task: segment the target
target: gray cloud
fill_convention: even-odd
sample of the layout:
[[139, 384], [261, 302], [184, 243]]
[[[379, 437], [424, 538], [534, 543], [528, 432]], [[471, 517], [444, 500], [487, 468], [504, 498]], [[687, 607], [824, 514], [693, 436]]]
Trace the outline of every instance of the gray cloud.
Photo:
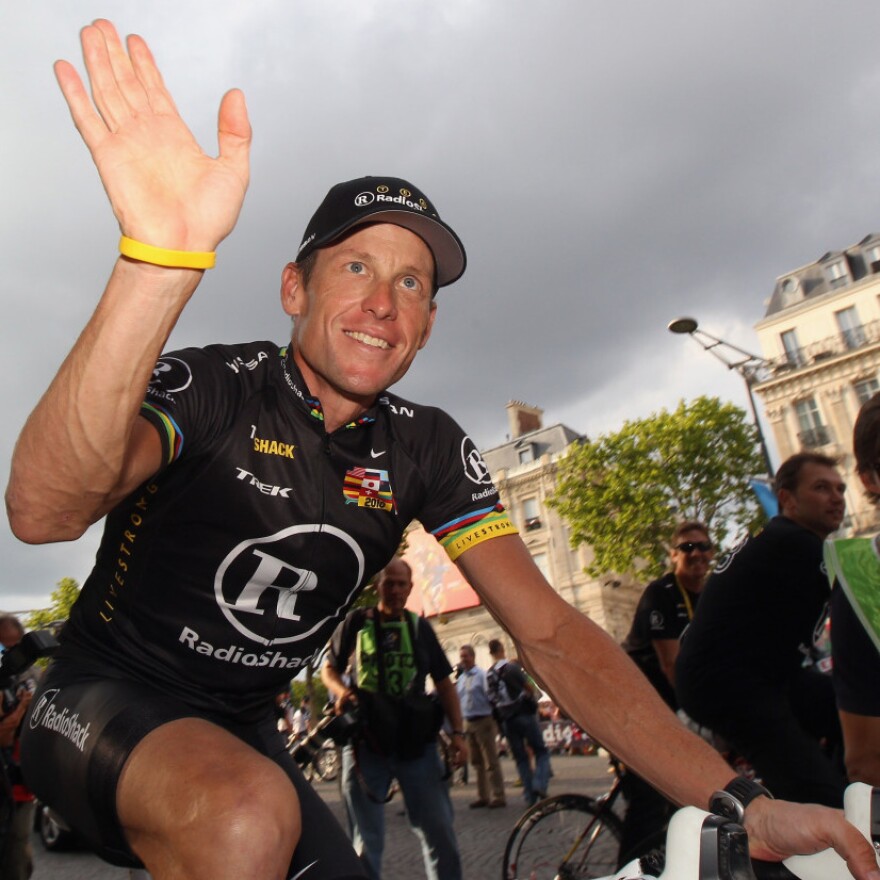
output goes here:
[[[265, 337], [282, 341], [288, 326], [276, 300], [281, 266], [293, 255], [306, 220], [331, 183], [369, 172], [410, 177], [429, 193], [469, 247], [469, 271], [461, 282], [442, 292], [436, 333], [398, 390], [409, 397], [447, 407], [483, 447], [505, 439], [507, 399], [525, 399], [580, 431], [596, 433], [696, 394], [712, 392], [745, 404], [741, 382], [689, 342], [665, 333], [665, 323], [676, 314], [693, 313], [707, 329], [754, 350], [752, 328], [778, 275], [876, 230], [879, 67], [874, 44], [880, 8], [859, 2], [791, 4], [651, 2], [647, 0], [527, 3], [522, 0], [414, 0], [226, 3], [108, 0], [104, 3], [35, 2], [7, 8], [0, 40], [3, 212], [3, 421], [0, 455], [7, 462], [19, 428], [92, 310], [113, 261], [118, 232], [94, 170], [51, 77], [55, 57], [78, 59], [77, 30], [99, 14], [147, 37], [183, 114], [208, 152], [215, 150], [215, 117], [220, 94], [234, 85], [245, 89], [254, 128], [252, 186], [238, 226], [172, 337], [172, 346]], [[0, 541], [5, 567], [0, 606], [39, 605], [62, 576], [86, 577], [97, 532], [74, 544], [30, 549], [14, 541], [5, 526]]]

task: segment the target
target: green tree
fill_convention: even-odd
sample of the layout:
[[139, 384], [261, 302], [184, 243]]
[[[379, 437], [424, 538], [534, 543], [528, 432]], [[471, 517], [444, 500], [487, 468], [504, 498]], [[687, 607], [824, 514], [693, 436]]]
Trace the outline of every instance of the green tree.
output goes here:
[[46, 628], [60, 621], [67, 621], [70, 611], [80, 592], [80, 587], [77, 581], [72, 578], [66, 577], [57, 582], [56, 590], [52, 592], [50, 598], [52, 604], [47, 608], [33, 611], [25, 621], [25, 625], [30, 629]]
[[728, 535], [757, 530], [764, 519], [748, 479], [764, 471], [756, 430], [742, 409], [714, 398], [702, 396], [689, 403], [682, 401], [674, 412], [663, 410], [644, 419], [626, 422], [619, 431], [582, 442], [560, 465], [556, 492], [549, 502], [570, 525], [572, 546], [591, 545], [595, 557], [585, 571], [596, 577], [607, 573], [636, 574], [641, 578], [658, 576], [667, 568], [669, 535], [678, 522], [697, 519], [707, 525], [716, 544], [723, 545]]

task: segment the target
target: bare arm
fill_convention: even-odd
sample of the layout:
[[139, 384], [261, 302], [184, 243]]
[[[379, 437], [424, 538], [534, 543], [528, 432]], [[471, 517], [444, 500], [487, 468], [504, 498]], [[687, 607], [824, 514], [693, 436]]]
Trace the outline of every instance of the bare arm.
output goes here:
[[338, 670], [326, 660], [321, 669], [321, 679], [328, 690], [335, 698], [334, 707], [336, 714], [341, 714], [349, 703], [357, 704], [356, 694], [343, 680]]
[[680, 648], [680, 642], [676, 639], [657, 639], [652, 641], [652, 646], [657, 656], [662, 671], [672, 686], [674, 687], [675, 683], [675, 664]]
[[[15, 450], [6, 500], [12, 530], [24, 541], [37, 542], [73, 539], [160, 466], [160, 445], [154, 430], [137, 416], [152, 369], [182, 311], [200, 281], [202, 272], [188, 269], [169, 269], [119, 258], [95, 313], [24, 427]], [[82, 47], [92, 93], [91, 100], [72, 64], [57, 62], [56, 76], [75, 123], [92, 156], [123, 234], [147, 244], [174, 250], [213, 251], [235, 224], [247, 185], [250, 130], [242, 94], [233, 90], [221, 102], [218, 132], [220, 155], [215, 159], [204, 154], [181, 119], [143, 39], [129, 37], [127, 53], [110, 22], [99, 21], [82, 31]]]
[[[732, 780], [733, 771], [712, 748], [684, 728], [617, 644], [597, 626], [562, 600], [542, 577], [521, 540], [514, 535], [489, 540], [470, 549], [458, 559], [458, 565], [492, 614], [516, 641], [521, 658], [567, 714], [635, 770], [674, 801], [706, 809], [712, 793]], [[797, 852], [810, 853], [832, 846], [846, 859], [853, 874], [861, 880], [880, 880], [872, 848], [856, 829], [844, 820], [840, 811], [791, 803], [755, 798], [745, 813], [754, 857], [780, 857]]]
[[848, 778], [852, 781], [860, 781], [875, 786], [880, 786], [880, 717], [865, 716], [847, 712], [839, 711], [845, 746], [845, 760]]
[[463, 766], [467, 759], [467, 746], [463, 734], [463, 721], [457, 688], [448, 676], [435, 683], [437, 694], [444, 711], [454, 731], [459, 731], [452, 738], [452, 745], [455, 752], [453, 762], [457, 767]]

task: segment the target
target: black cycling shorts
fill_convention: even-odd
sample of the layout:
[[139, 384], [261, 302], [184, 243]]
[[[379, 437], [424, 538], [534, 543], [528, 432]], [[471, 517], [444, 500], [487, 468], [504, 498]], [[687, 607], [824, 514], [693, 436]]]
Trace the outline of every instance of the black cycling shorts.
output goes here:
[[125, 679], [102, 677], [60, 660], [52, 664], [35, 695], [22, 734], [22, 768], [29, 787], [41, 801], [49, 805], [107, 861], [125, 867], [143, 867], [128, 845], [116, 812], [116, 789], [122, 769], [135, 746], [152, 730], [175, 719], [199, 717], [219, 725], [277, 763], [288, 774], [299, 796], [303, 831], [288, 874], [304, 880], [358, 880], [366, 875], [347, 837], [330, 810], [305, 779], [287, 749], [284, 737], [278, 731], [271, 705], [264, 719], [256, 724], [245, 725], [216, 718], [196, 710], [141, 683]]

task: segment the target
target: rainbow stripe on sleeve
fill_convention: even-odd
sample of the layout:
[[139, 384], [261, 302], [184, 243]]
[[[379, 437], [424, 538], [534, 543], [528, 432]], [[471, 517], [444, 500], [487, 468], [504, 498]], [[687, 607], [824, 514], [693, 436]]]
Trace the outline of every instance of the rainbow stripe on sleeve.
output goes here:
[[431, 532], [444, 548], [453, 562], [465, 551], [487, 540], [494, 538], [519, 533], [509, 519], [501, 503], [450, 521]]
[[154, 418], [158, 420], [165, 432], [168, 451], [166, 464], [170, 464], [180, 456], [183, 446], [184, 439], [181, 430], [171, 415], [165, 410], [144, 400], [141, 405], [141, 410], [151, 413]]

